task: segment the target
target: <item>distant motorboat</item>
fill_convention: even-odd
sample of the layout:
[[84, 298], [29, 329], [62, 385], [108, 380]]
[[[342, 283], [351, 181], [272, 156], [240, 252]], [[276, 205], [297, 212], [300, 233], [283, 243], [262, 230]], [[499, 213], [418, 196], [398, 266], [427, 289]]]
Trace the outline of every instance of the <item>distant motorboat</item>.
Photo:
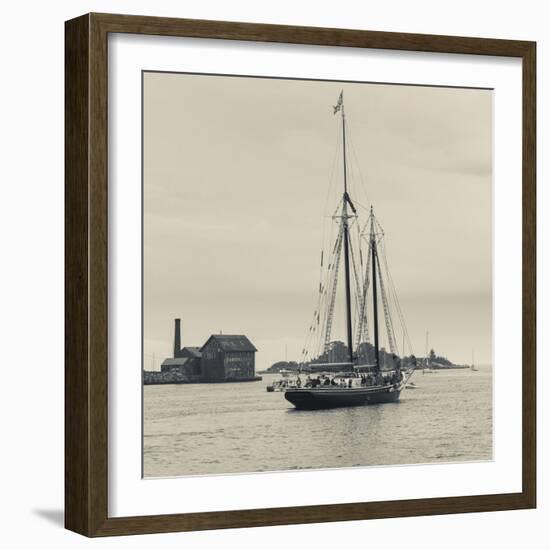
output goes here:
[[275, 381], [267, 386], [266, 389], [267, 392], [281, 392], [285, 391], [289, 388], [296, 387], [296, 380], [286, 377]]

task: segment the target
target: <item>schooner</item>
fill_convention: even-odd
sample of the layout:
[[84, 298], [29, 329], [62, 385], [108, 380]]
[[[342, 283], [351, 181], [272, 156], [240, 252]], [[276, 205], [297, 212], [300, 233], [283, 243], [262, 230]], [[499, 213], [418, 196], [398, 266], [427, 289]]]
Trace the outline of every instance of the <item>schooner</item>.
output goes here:
[[[343, 192], [332, 218], [338, 227], [335, 239], [328, 250], [329, 262], [324, 266], [325, 251], [321, 251], [321, 278], [317, 305], [302, 354], [300, 371], [295, 386], [285, 389], [284, 397], [298, 409], [315, 409], [394, 402], [399, 400], [400, 394], [415, 368], [417, 362], [413, 354], [405, 358], [405, 341], [412, 350], [403, 314], [388, 267], [385, 253], [384, 232], [374, 213], [374, 207], [370, 206], [366, 220], [362, 225], [358, 207], [350, 195], [346, 138], [347, 125], [342, 91], [334, 108], [334, 114], [340, 112], [341, 119], [343, 174]], [[335, 343], [331, 341], [342, 255], [344, 271], [346, 355], [345, 360], [332, 360]], [[382, 316], [385, 322], [385, 333], [388, 350], [380, 347], [381, 333], [378, 320]], [[402, 339], [402, 349], [398, 350], [397, 337], [400, 330]]]

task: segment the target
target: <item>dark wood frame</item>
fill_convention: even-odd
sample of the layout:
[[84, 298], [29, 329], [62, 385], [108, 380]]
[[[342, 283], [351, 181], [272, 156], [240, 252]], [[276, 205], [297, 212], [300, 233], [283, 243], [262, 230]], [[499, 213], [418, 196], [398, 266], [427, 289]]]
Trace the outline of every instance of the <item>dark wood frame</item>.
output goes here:
[[[535, 42], [350, 30], [102, 14], [89, 14], [66, 22], [65, 33], [66, 121], [65, 148], [66, 319], [65, 386], [65, 527], [87, 536], [99, 536], [321, 522], [532, 508], [536, 506], [536, 165], [536, 46]], [[108, 427], [107, 387], [108, 372], [107, 331], [108, 266], [107, 261], [107, 33], [124, 33], [352, 47], [514, 57], [522, 59], [523, 75], [523, 267], [523, 339], [522, 392], [523, 398], [522, 489], [519, 493], [294, 507], [132, 517], [108, 517], [108, 474], [107, 463]]]

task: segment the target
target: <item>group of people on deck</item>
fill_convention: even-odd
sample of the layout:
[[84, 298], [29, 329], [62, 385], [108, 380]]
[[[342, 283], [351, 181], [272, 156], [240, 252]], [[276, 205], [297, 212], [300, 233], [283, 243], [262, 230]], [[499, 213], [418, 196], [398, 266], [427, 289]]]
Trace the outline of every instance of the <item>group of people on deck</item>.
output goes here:
[[[335, 387], [346, 388], [359, 387], [382, 386], [397, 386], [403, 381], [404, 377], [401, 368], [401, 359], [397, 356], [393, 354], [393, 370], [384, 373], [380, 371], [366, 374], [361, 373], [348, 376], [340, 375], [331, 377], [326, 374], [319, 375], [315, 377], [311, 377], [308, 375], [305, 381], [304, 387], [308, 388], [325, 387]], [[299, 374], [296, 380], [296, 387], [302, 387], [302, 381]], [[413, 354], [411, 357], [413, 368], [416, 368], [416, 359]]]
[[[400, 368], [395, 369], [397, 370], [384, 374], [380, 372], [373, 374], [365, 374], [361, 373], [358, 377], [347, 377], [341, 376], [331, 378], [327, 375], [319, 375], [315, 377], [307, 376], [304, 386], [305, 388], [328, 387], [338, 387], [342, 388], [397, 385], [403, 381], [403, 374]], [[297, 387], [302, 387], [302, 382], [298, 375], [296, 382]]]

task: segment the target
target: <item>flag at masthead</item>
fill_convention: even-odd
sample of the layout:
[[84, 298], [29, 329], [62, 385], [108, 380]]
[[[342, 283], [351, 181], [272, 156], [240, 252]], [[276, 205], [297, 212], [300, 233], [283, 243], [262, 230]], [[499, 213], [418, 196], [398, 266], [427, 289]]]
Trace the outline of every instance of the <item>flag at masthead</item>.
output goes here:
[[343, 108], [343, 90], [342, 90], [339, 96], [337, 104], [334, 107], [333, 105], [334, 113], [332, 114], [335, 114]]

